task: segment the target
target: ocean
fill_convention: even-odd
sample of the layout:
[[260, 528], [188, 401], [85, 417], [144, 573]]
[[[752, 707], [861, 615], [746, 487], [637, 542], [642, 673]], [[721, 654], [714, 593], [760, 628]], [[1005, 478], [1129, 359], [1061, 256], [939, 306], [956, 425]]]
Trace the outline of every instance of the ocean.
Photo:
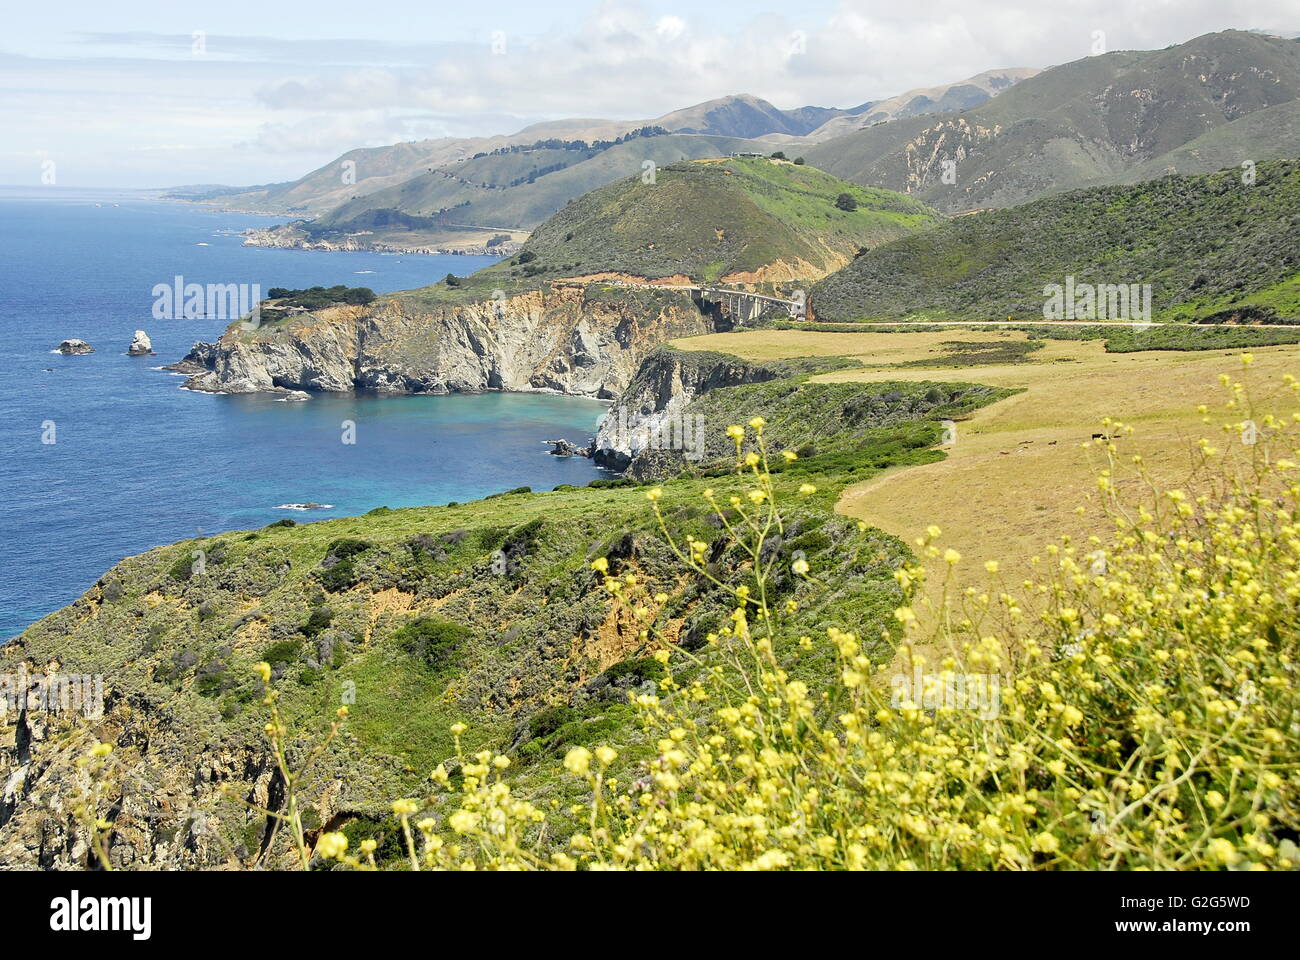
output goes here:
[[[315, 396], [310, 402], [282, 402], [273, 398], [212, 396], [181, 390], [182, 379], [156, 368], [180, 359], [196, 340], [214, 340], [228, 324], [224, 319], [154, 320], [154, 285], [174, 282], [259, 284], [263, 294], [272, 287], [367, 286], [380, 293], [428, 285], [450, 273], [464, 276], [492, 262], [493, 258], [319, 252], [243, 247], [239, 231], [278, 222], [275, 218], [229, 213], [121, 192], [0, 187], [0, 642], [80, 595], [117, 561], [161, 544], [227, 530], [255, 528], [289, 516], [301, 522], [359, 514], [371, 509], [470, 501], [504, 489], [587, 483], [601, 474], [589, 460], [553, 458], [542, 441], [558, 437], [588, 439], [606, 406], [596, 401], [548, 395], [494, 394], [440, 397]], [[125, 353], [136, 328], [149, 333], [156, 357], [130, 358]], [[51, 351], [68, 338], [86, 339], [97, 351], [89, 356], [65, 356]], [[287, 504], [328, 504], [328, 510], [294, 511]]]

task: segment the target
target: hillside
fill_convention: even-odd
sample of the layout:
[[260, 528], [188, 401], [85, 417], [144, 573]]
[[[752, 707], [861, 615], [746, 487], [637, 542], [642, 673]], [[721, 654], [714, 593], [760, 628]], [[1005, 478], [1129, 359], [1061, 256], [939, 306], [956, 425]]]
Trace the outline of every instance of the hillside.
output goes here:
[[[1127, 172], [1143, 166], [1160, 171], [1177, 162], [1166, 157], [1206, 135], [1261, 110], [1292, 102], [1300, 95], [1300, 42], [1238, 31], [1211, 34], [1159, 51], [1122, 51], [1084, 59], [1040, 72], [977, 107], [937, 119], [913, 118], [879, 126], [807, 148], [807, 161], [846, 179], [910, 193], [947, 212], [1012, 205], [1047, 192], [1067, 190], [1093, 182], [1122, 179]], [[1267, 136], [1253, 136], [1236, 141], [1235, 162], [1276, 156]], [[944, 161], [956, 161], [956, 184], [943, 182]]]
[[619, 137], [639, 124], [576, 119], [528, 126], [516, 134], [473, 138], [441, 138], [351, 150], [297, 180], [258, 186], [184, 192], [184, 198], [219, 203], [234, 209], [315, 217], [347, 201], [402, 182], [429, 169], [453, 163], [476, 154], [553, 138], [592, 140]]
[[[385, 864], [397, 857], [390, 799], [424, 792], [430, 771], [454, 755], [451, 724], [466, 723], [465, 747], [511, 752], [510, 778], [520, 789], [567, 804], [581, 800], [582, 786], [556, 777], [556, 761], [572, 746], [611, 743], [626, 751], [619, 776], [632, 774], [648, 751], [627, 694], [656, 690], [670, 672], [651, 656], [666, 645], [641, 633], [646, 624], [612, 597], [590, 562], [607, 557], [611, 574], [631, 576], [663, 593], [654, 601], [653, 626], [708, 665], [729, 669], [730, 657], [707, 639], [727, 622], [735, 589], [750, 576], [742, 552], [699, 498], [707, 484], [724, 497], [743, 483], [726, 477], [672, 483], [670, 532], [699, 542], [719, 583], [681, 573], [640, 488], [575, 489], [503, 495], [475, 503], [393, 511], [382, 508], [363, 517], [303, 525], [281, 524], [163, 547], [117, 565], [77, 603], [35, 625], [0, 651], [4, 670], [58, 661], [63, 669], [107, 677], [103, 718], [8, 716], [0, 734], [0, 861], [9, 866], [78, 868], [86, 863], [77, 821], [46, 805], [77, 789], [78, 759], [96, 739], [118, 745], [103, 784], [115, 799], [108, 857], [120, 868], [287, 864], [284, 832], [276, 839], [269, 819], [235, 800], [242, 796], [274, 811], [284, 802], [264, 733], [266, 713], [253, 664], [268, 662], [282, 717], [303, 735], [318, 736], [341, 703], [349, 706], [348, 728], [298, 785], [310, 810], [305, 825], [313, 841], [326, 829], [389, 840], [376, 854]], [[809, 454], [777, 482], [787, 494], [812, 479], [825, 491], [791, 506], [776, 551], [782, 562], [768, 595], [799, 601], [795, 629], [816, 633], [827, 621], [860, 623], [864, 636], [879, 637], [901, 595], [893, 572], [909, 555], [904, 543], [834, 516], [834, 491], [891, 465], [932, 461], [941, 422], [1007, 396], [1007, 392], [967, 384], [911, 383], [849, 388], [800, 381], [720, 392], [711, 402], [730, 419], [761, 409], [777, 423], [800, 428], [800, 415], [824, 396], [844, 418], [825, 417], [817, 435], [834, 453]], [[834, 658], [801, 655], [793, 642], [779, 651], [793, 675], [817, 687], [837, 670]], [[787, 572], [796, 558], [836, 586], [826, 591]], [[866, 651], [879, 663], [893, 655], [887, 643], [873, 639]], [[777, 426], [769, 436], [776, 449], [802, 437]]]
[[1240, 168], [1209, 175], [1172, 176], [1134, 186], [1100, 187], [1046, 198], [1015, 208], [955, 218], [932, 231], [870, 251], [814, 287], [809, 301], [818, 320], [829, 321], [914, 317], [982, 319], [1042, 318], [1046, 284], [1063, 284], [1070, 275], [1077, 284], [1152, 284], [1153, 319], [1196, 320], [1236, 307], [1254, 305], [1284, 318], [1300, 318], [1300, 161], [1282, 160], [1259, 164], [1254, 186], [1244, 185]]
[[[933, 226], [939, 218], [922, 203], [899, 195], [849, 184], [811, 167], [760, 158], [737, 158], [669, 165], [658, 170], [653, 184], [636, 177], [623, 180], [575, 199], [536, 230], [524, 248], [528, 269], [540, 275], [584, 275], [611, 272], [654, 278], [685, 276], [696, 280], [734, 282], [788, 281], [818, 277], [848, 261], [861, 247], [871, 247]], [[857, 207], [849, 212], [836, 207], [836, 199], [845, 192], [852, 197]]]
[[1252, 112], [1229, 123], [1216, 127], [1184, 145], [1145, 163], [1103, 180], [1112, 183], [1136, 183], [1173, 173], [1185, 174], [1210, 173], [1229, 167], [1239, 167], [1245, 159], [1257, 163], [1275, 159], [1300, 157], [1300, 98]]
[[451, 277], [429, 287], [387, 295], [366, 306], [337, 306], [274, 319], [251, 329], [234, 322], [215, 344], [199, 344], [175, 370], [191, 375], [189, 389], [238, 394], [289, 391], [415, 393], [551, 390], [610, 399], [622, 391], [646, 355], [667, 339], [731, 328], [739, 320], [726, 305], [698, 302], [681, 290], [625, 287], [627, 279], [719, 282], [799, 290], [849, 261], [857, 251], [932, 227], [940, 218], [917, 200], [839, 181], [813, 168], [760, 157], [669, 165], [657, 171], [654, 184], [633, 176], [581, 197], [545, 222], [517, 255], [463, 278]]
[[715, 157], [759, 149], [770, 153], [776, 146], [720, 137], [685, 135], [662, 135], [636, 138], [605, 149], [566, 149], [547, 146], [507, 154], [476, 157], [454, 165], [440, 167], [342, 205], [302, 228], [313, 239], [337, 238], [364, 228], [377, 211], [388, 210], [411, 216], [433, 218], [448, 225], [465, 224], [530, 230], [564, 206], [569, 200], [618, 179], [642, 172], [644, 163], [666, 164], [703, 157]]
[[827, 121], [807, 135], [808, 139], [820, 142], [847, 135], [885, 122], [970, 109], [1002, 93], [1017, 83], [1040, 72], [1038, 68], [1010, 68], [987, 71], [959, 82], [912, 90], [894, 97], [865, 103]]

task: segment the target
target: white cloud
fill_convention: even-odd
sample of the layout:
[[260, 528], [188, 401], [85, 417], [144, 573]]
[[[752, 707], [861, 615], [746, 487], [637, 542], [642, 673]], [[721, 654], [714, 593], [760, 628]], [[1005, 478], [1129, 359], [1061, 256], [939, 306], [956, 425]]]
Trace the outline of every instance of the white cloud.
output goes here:
[[[734, 12], [721, 24], [697, 25], [688, 6], [674, 13], [616, 0], [517, 35], [506, 26], [504, 53], [494, 54], [489, 31], [445, 43], [207, 35], [208, 56], [192, 57], [189, 34], [99, 33], [86, 38], [100, 57], [41, 59], [0, 54], [0, 120], [7, 132], [7, 153], [0, 157], [0, 182], [29, 176], [34, 150], [70, 157], [71, 169], [133, 179], [137, 184], [223, 180], [257, 182], [298, 175], [353, 147], [433, 135], [505, 134], [535, 121], [575, 116], [641, 120], [730, 93], [752, 93], [785, 108], [805, 105], [848, 106], [1004, 66], [1045, 66], [1089, 55], [1094, 30], [1105, 31], [1109, 49], [1159, 47], [1228, 27], [1300, 28], [1294, 0], [1079, 0], [1068, 7], [1034, 0], [932, 0], [917, 4], [862, 0], [841, 0], [830, 14]], [[173, 173], [141, 156], [172, 156]]]
[[687, 28], [686, 22], [678, 16], [669, 15], [660, 18], [656, 25], [656, 33], [661, 37], [668, 40], [675, 40], [683, 34]]

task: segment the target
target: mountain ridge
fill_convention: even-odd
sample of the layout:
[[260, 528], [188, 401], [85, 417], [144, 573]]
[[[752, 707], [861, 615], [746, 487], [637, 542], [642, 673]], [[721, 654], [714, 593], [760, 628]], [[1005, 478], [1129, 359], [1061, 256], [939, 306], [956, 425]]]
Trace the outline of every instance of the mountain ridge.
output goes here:
[[[774, 137], [777, 143], [804, 140], [836, 119], [848, 119], [871, 110], [877, 120], [920, 95], [938, 94], [934, 108], [941, 108], [944, 92], [957, 87], [975, 86], [992, 97], [1001, 87], [986, 78], [1032, 72], [1032, 67], [992, 70], [965, 80], [915, 90], [893, 97], [864, 103], [849, 109], [807, 106], [783, 110], [758, 97], [747, 94], [733, 94], [672, 111], [657, 118], [633, 121], [572, 118], [533, 123], [512, 134], [469, 138], [442, 138], [352, 149], [297, 180], [247, 187], [171, 190], [175, 197], [221, 203], [257, 212], [318, 215], [352, 199], [398, 185], [423, 171], [464, 161], [477, 153], [554, 138], [591, 140], [612, 139], [642, 127], [661, 126], [669, 132], [753, 140]], [[355, 183], [343, 183], [344, 163], [355, 163]]]
[[[1123, 178], [1127, 171], [1145, 164], [1164, 166], [1162, 158], [1220, 127], [1300, 97], [1300, 42], [1240, 31], [1222, 31], [1156, 51], [1118, 51], [1049, 68], [976, 107], [953, 114], [899, 120], [811, 146], [804, 151], [809, 162], [846, 179], [916, 195], [946, 213], [1009, 206], [1047, 193]], [[1260, 159], [1254, 153], [1267, 147], [1257, 139], [1240, 144], [1239, 160]]]

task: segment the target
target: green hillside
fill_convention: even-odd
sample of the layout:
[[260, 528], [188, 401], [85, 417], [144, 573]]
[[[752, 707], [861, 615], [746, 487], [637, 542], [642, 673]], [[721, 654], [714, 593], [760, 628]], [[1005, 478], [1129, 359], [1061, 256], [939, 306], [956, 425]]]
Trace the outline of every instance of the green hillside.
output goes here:
[[[813, 146], [805, 151], [809, 162], [849, 180], [912, 193], [946, 212], [1012, 205], [1049, 192], [1123, 179], [1128, 171], [1143, 168], [1157, 176], [1177, 160], [1170, 156], [1193, 142], [1256, 112], [1295, 101], [1300, 95], [1300, 42], [1233, 30], [1209, 35], [1159, 51], [1123, 51], [1092, 57], [1052, 68], [1019, 83], [992, 100], [961, 113], [896, 121]], [[1236, 129], [1250, 134], [1222, 141], [1227, 148], [1208, 161], [1223, 164], [1278, 156], [1267, 127], [1262, 132], [1243, 125]], [[944, 161], [956, 161], [956, 183], [944, 182]]]
[[[711, 282], [733, 273], [756, 271], [778, 262], [819, 272], [830, 270], [863, 247], [872, 247], [933, 226], [940, 219], [921, 202], [889, 192], [853, 185], [810, 167], [756, 157], [671, 165], [657, 170], [653, 184], [635, 176], [595, 191], [572, 202], [536, 230], [522, 253], [532, 270], [570, 274], [616, 271], [652, 278], [682, 275]], [[842, 193], [851, 196], [856, 209], [842, 210], [836, 203]]]
[[1188, 320], [1204, 318], [1232, 307], [1255, 305], [1281, 317], [1300, 318], [1300, 161], [1285, 160], [1259, 164], [1254, 186], [1244, 185], [1240, 168], [1200, 176], [1172, 176], [1134, 186], [1102, 187], [1049, 197], [1015, 208], [956, 218], [933, 231], [875, 249], [813, 287], [811, 301], [817, 320], [894, 319], [910, 315], [957, 319], [1042, 318], [1046, 286], [1073, 276], [1078, 284], [1152, 284], [1153, 319]]

